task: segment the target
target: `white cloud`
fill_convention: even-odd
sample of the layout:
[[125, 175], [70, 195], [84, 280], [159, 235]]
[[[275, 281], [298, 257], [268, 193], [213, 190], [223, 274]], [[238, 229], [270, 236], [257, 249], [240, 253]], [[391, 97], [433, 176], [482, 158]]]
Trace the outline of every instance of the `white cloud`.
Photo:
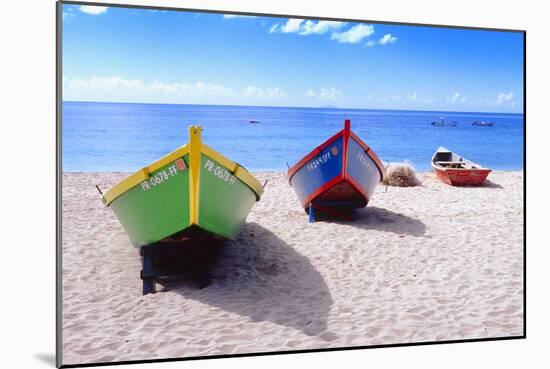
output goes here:
[[248, 15], [230, 14], [224, 14], [223, 17], [225, 19], [243, 18], [256, 18], [256, 16]]
[[416, 101], [418, 100], [418, 96], [416, 92], [415, 92], [411, 94], [408, 94], [406, 98], [406, 99], [410, 101]]
[[342, 91], [339, 90], [334, 88], [321, 88], [320, 92], [319, 93], [319, 98], [323, 100], [336, 100], [340, 99], [343, 95]]
[[374, 32], [374, 26], [361, 24], [355, 26], [344, 32], [333, 32], [330, 39], [335, 40], [341, 43], [351, 43], [353, 44], [361, 42], [363, 39], [373, 34]]
[[286, 92], [280, 88], [261, 88], [253, 86], [248, 86], [240, 91], [223, 85], [198, 81], [194, 83], [185, 83], [179, 82], [169, 83], [158, 81], [146, 83], [138, 79], [126, 79], [118, 77], [103, 77], [93, 76], [88, 79], [72, 78], [63, 77], [63, 100], [72, 101], [97, 101], [130, 102], [171, 103], [229, 103], [233, 104], [248, 103], [270, 100], [281, 100], [287, 97]]
[[79, 7], [79, 10], [84, 13], [94, 15], [98, 15], [107, 12], [108, 8], [109, 7], [103, 6], [95, 6], [83, 5]]
[[395, 37], [388, 33], [389, 34], [384, 35], [379, 41], [379, 44], [383, 45], [390, 44], [397, 42], [397, 37]]
[[315, 99], [327, 101], [336, 101], [341, 99], [343, 95], [342, 91], [332, 87], [330, 88], [322, 88], [317, 92], [311, 89], [307, 90], [304, 96], [309, 99]]
[[370, 40], [363, 46], [367, 47], [371, 47], [376, 45], [376, 42], [374, 40]]
[[314, 22], [316, 21], [307, 20], [302, 26], [299, 32], [300, 35], [323, 34], [329, 31], [341, 28], [347, 24], [346, 22], [332, 21], [322, 21]]
[[274, 99], [282, 99], [286, 97], [286, 93], [279, 88], [269, 88], [263, 89], [253, 86], [249, 86], [242, 90], [242, 95], [246, 98], [250, 98], [269, 99], [273, 100]]
[[308, 98], [314, 98], [318, 95], [311, 89], [308, 89], [306, 92], [305, 97]]
[[[320, 35], [330, 33], [330, 39], [342, 43], [350, 43], [352, 44], [359, 43], [364, 39], [375, 33], [373, 25], [357, 24], [347, 30], [340, 32], [338, 31], [347, 25], [347, 22], [333, 21], [319, 21], [307, 20], [295, 18], [290, 18], [286, 23], [282, 24], [277, 23], [272, 25], [269, 30], [269, 33], [296, 33], [303, 36], [314, 35]], [[387, 34], [380, 42], [381, 44], [392, 43], [396, 42], [397, 38]], [[363, 46], [370, 47], [375, 45], [377, 41], [370, 40]]]
[[397, 102], [402, 105], [406, 105], [407, 104], [411, 105], [412, 104], [416, 106], [419, 104], [426, 105], [431, 105], [434, 101], [434, 99], [429, 97], [424, 97], [420, 95], [416, 92], [412, 92], [405, 95], [401, 95], [395, 94], [382, 98], [382, 102], [394, 101], [392, 102]]
[[286, 33], [295, 33], [300, 31], [301, 25], [304, 21], [304, 19], [297, 19], [291, 18], [282, 26], [280, 28], [281, 32]]
[[208, 101], [213, 98], [226, 98], [234, 96], [233, 89], [217, 84], [211, 84], [200, 81], [193, 84], [179, 83], [165, 83], [157, 81], [147, 84], [138, 79], [125, 79], [118, 77], [101, 77], [93, 76], [89, 79], [69, 78], [63, 77], [63, 100], [90, 101], [107, 101], [130, 102], [177, 102], [184, 103], [190, 101]]
[[502, 92], [498, 94], [497, 97], [496, 105], [500, 105], [511, 104], [512, 106], [515, 105], [515, 101], [513, 99], [513, 92], [505, 93]]
[[393, 94], [394, 95], [384, 97], [382, 100], [386, 102], [387, 101], [391, 101], [389, 100], [395, 101], [399, 101], [403, 99], [402, 96]]
[[451, 104], [464, 103], [467, 101], [467, 98], [459, 93], [460, 92], [455, 92], [453, 95], [449, 96], [446, 97], [446, 101]]
[[481, 98], [478, 102], [473, 105], [478, 106], [482, 106], [493, 107], [497, 106], [504, 107], [512, 107], [512, 108], [516, 106], [516, 101], [514, 98], [514, 93], [511, 91], [507, 93], [502, 92], [497, 95], [495, 99], [489, 98]]
[[279, 24], [275, 24], [270, 28], [269, 33], [274, 33], [278, 32], [280, 27]]
[[270, 27], [269, 33], [274, 33], [278, 32], [285, 33], [296, 33], [303, 36], [312, 35], [316, 34], [319, 35], [338, 29], [346, 25], [346, 22], [332, 21], [316, 21], [300, 19], [288, 19], [286, 23], [282, 24], [275, 24]]

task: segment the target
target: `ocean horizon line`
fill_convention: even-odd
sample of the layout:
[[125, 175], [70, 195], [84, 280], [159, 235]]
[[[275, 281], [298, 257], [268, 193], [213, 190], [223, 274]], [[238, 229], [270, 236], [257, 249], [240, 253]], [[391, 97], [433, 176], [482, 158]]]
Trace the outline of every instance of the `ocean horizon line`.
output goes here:
[[174, 106], [188, 106], [211, 107], [258, 108], [281, 109], [291, 109], [334, 110], [345, 110], [368, 111], [387, 111], [408, 112], [431, 113], [469, 114], [484, 114], [525, 116], [525, 112], [502, 112], [480, 111], [467, 111], [445, 110], [426, 110], [404, 109], [390, 109], [368, 108], [350, 108], [334, 106], [280, 106], [258, 105], [243, 105], [221, 104], [199, 104], [177, 103], [166, 103], [144, 102], [129, 102], [107, 101], [88, 101], [66, 100], [62, 100], [62, 103], [75, 103], [98, 104], [116, 104], [139, 105], [151, 105]]
[[[181, 146], [187, 139], [183, 122], [200, 122], [203, 128], [205, 142], [223, 155], [253, 171], [262, 170], [286, 170], [285, 162], [294, 163], [342, 128], [345, 118], [355, 122], [352, 129], [373, 149], [382, 160], [395, 163], [407, 160], [419, 170], [429, 169], [433, 152], [442, 145], [473, 161], [494, 169], [517, 169], [523, 167], [523, 133], [525, 128], [523, 115], [429, 112], [386, 110], [350, 110], [334, 108], [310, 108], [252, 107], [234, 106], [131, 103], [65, 102], [62, 110], [63, 168], [67, 170], [116, 170], [132, 172]], [[431, 124], [440, 115], [458, 123], [454, 128], [435, 127]], [[471, 124], [476, 120], [494, 121], [492, 128], [480, 128]], [[249, 125], [251, 119], [266, 123]]]

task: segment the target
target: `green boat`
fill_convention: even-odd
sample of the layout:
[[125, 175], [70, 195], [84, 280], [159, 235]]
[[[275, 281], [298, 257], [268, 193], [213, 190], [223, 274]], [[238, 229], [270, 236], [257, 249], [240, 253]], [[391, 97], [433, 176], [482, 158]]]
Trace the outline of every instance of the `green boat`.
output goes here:
[[123, 180], [102, 196], [103, 203], [112, 209], [135, 247], [154, 244], [165, 239], [187, 239], [196, 237], [213, 236], [228, 239], [234, 238], [240, 231], [255, 201], [259, 201], [263, 193], [263, 187], [246, 169], [223, 156], [201, 142], [201, 126], [190, 126], [189, 131], [189, 143], [179, 148]]

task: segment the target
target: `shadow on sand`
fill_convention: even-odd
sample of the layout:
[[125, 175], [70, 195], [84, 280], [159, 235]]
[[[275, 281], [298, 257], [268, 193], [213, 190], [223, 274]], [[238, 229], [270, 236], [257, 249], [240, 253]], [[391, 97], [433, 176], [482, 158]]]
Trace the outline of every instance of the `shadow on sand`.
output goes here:
[[489, 180], [485, 180], [485, 181], [481, 187], [486, 188], [494, 188], [500, 189], [504, 188], [500, 185]]
[[[333, 302], [328, 288], [323, 278], [306, 257], [300, 254], [267, 229], [256, 223], [246, 223], [236, 240], [207, 245], [203, 243], [199, 246], [206, 251], [201, 254], [202, 261], [191, 269], [193, 275], [165, 278], [160, 282], [166, 290], [178, 293], [189, 299], [193, 299], [238, 315], [249, 317], [252, 321], [267, 321], [299, 330], [310, 336], [317, 336], [328, 341], [335, 339], [335, 335], [327, 331], [327, 319]], [[205, 273], [210, 282], [205, 288], [197, 288], [205, 279]]]
[[353, 212], [349, 220], [342, 220], [341, 218], [325, 216], [319, 217], [319, 221], [339, 223], [340, 224], [348, 224], [355, 227], [367, 230], [376, 230], [395, 233], [400, 235], [404, 234], [419, 237], [425, 236], [426, 228], [425, 224], [421, 221], [402, 214], [393, 212], [385, 209], [373, 206], [368, 206], [365, 208], [359, 209]]

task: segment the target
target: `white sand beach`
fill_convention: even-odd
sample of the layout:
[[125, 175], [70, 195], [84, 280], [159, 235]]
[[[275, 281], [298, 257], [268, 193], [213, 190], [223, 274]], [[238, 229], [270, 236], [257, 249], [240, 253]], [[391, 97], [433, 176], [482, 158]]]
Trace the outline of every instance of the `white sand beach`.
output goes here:
[[72, 173], [63, 175], [62, 249], [63, 265], [62, 333], [63, 363], [70, 364], [309, 349], [523, 335], [523, 172], [496, 171], [490, 174], [486, 185], [478, 188], [457, 188], [439, 182], [431, 172], [420, 173], [421, 186], [405, 188], [379, 186], [368, 207], [359, 211], [355, 222], [323, 221], [310, 224], [284, 174], [277, 172], [265, 172], [255, 175], [260, 181], [269, 180], [263, 199], [255, 204], [238, 239], [226, 243], [211, 267], [212, 284], [200, 290], [189, 278], [172, 278], [154, 294], [142, 296], [141, 266], [138, 249], [134, 248], [111, 210], [103, 206], [94, 185], [107, 189], [127, 175], [123, 173]]

